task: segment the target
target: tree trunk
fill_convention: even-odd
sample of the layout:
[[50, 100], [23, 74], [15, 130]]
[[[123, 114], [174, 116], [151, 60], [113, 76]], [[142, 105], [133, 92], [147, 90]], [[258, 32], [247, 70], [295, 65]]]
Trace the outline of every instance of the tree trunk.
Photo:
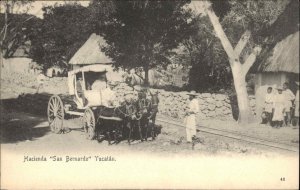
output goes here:
[[245, 75], [242, 69], [242, 66], [240, 62], [236, 62], [232, 64], [232, 71], [234, 83], [234, 85], [237, 97], [239, 112], [238, 123], [242, 124], [251, 123], [253, 120], [253, 116], [250, 109], [248, 95], [246, 85], [246, 73]]
[[[241, 124], [249, 123], [253, 120], [253, 116], [250, 110], [248, 95], [246, 86], [246, 82], [245, 78], [248, 71], [254, 62], [258, 53], [260, 52], [260, 48], [257, 48], [247, 59], [243, 65], [239, 60], [240, 54], [244, 48], [248, 41], [251, 34], [248, 30], [245, 32], [240, 39], [235, 49], [233, 47], [226, 35], [220, 23], [218, 18], [215, 14], [210, 5], [207, 1], [204, 1], [204, 4], [207, 4], [205, 9], [212, 24], [215, 32], [217, 36], [220, 40], [223, 47], [225, 51], [228, 56], [231, 68], [234, 81], [234, 84], [237, 96], [239, 112], [239, 117], [238, 122]], [[196, 2], [196, 6], [198, 6], [202, 3]]]

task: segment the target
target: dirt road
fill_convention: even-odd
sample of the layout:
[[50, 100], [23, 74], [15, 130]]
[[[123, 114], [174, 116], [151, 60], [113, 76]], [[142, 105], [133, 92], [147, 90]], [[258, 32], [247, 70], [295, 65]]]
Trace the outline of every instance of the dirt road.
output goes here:
[[229, 155], [233, 154], [242, 155], [257, 155], [264, 156], [287, 155], [297, 155], [292, 153], [266, 147], [255, 145], [211, 135], [198, 133], [198, 136], [205, 142], [202, 144], [196, 144], [195, 149], [193, 151], [191, 144], [187, 144], [184, 139], [184, 129], [169, 125], [164, 125], [161, 132], [155, 141], [150, 140], [146, 142], [134, 141], [132, 145], [128, 145], [127, 141], [123, 141], [119, 144], [115, 145], [108, 145], [107, 141], [99, 142], [95, 140], [88, 140], [80, 127], [80, 118], [75, 119], [65, 120], [64, 125], [70, 128], [71, 132], [64, 134], [55, 134], [50, 131], [46, 117], [26, 113], [13, 111], [7, 114], [8, 120], [1, 124], [2, 130], [2, 136], [1, 134], [2, 143], [1, 147], [2, 151], [29, 152], [38, 150], [48, 152], [82, 152], [89, 151], [96, 152], [100, 151], [123, 152], [129, 153], [134, 152], [148, 153], [161, 155], [168, 154], [189, 154], [212, 155]]
[[[194, 151], [191, 145], [185, 142], [185, 129], [176, 127], [175, 125], [164, 124], [161, 133], [155, 141], [150, 141], [141, 143], [137, 142], [129, 146], [125, 141], [117, 145], [108, 146], [106, 141], [99, 143], [96, 141], [87, 140], [80, 128], [80, 121], [75, 119], [66, 121], [65, 125], [72, 129], [70, 133], [64, 134], [54, 134], [50, 132], [45, 115], [32, 115], [33, 111], [37, 107], [44, 109], [46, 103], [39, 105], [33, 100], [32, 104], [26, 105], [16, 106], [18, 103], [15, 95], [22, 93], [29, 93], [34, 91], [36, 87], [36, 82], [33, 76], [25, 75], [12, 74], [1, 76], [1, 99], [6, 101], [6, 108], [1, 105], [1, 142], [3, 150], [23, 151], [40, 150], [51, 151], [53, 150], [62, 152], [67, 151], [98, 151], [137, 152], [156, 154], [190, 154], [213, 155], [233, 154], [242, 155], [260, 155], [265, 156], [278, 155], [290, 155], [291, 153], [274, 149], [233, 140], [207, 134], [200, 133], [196, 134], [203, 140], [204, 144], [196, 144]], [[262, 126], [255, 124], [247, 126], [239, 127], [232, 121], [227, 121], [207, 120], [202, 122], [203, 126], [207, 126], [222, 129], [230, 130], [254, 136], [266, 137], [278, 141], [299, 144], [299, 129], [283, 128], [278, 130]], [[50, 78], [45, 81], [43, 90], [48, 90], [48, 94], [64, 93], [67, 90], [64, 78]]]

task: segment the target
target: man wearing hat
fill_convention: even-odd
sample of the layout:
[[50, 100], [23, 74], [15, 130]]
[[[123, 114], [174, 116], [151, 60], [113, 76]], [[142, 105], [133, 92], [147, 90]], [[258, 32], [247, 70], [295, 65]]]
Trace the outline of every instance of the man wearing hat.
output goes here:
[[274, 124], [274, 127], [278, 128], [282, 126], [284, 118], [286, 103], [285, 97], [282, 93], [283, 91], [282, 87], [277, 87], [278, 94], [274, 97], [273, 104], [273, 116], [272, 120]]
[[196, 97], [197, 95], [195, 91], [190, 91], [192, 92], [188, 93], [190, 102], [189, 101], [188, 108], [185, 119], [186, 132], [187, 138], [187, 142], [190, 143], [192, 142], [192, 138], [196, 135], [196, 115], [199, 111], [199, 105], [198, 101]]

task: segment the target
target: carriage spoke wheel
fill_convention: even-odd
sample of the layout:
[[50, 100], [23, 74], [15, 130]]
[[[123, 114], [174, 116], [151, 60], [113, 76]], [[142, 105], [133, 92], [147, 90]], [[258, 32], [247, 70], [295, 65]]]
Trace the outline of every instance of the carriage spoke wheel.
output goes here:
[[91, 140], [95, 137], [95, 117], [93, 111], [89, 108], [88, 107], [85, 111], [84, 116], [84, 130], [86, 134], [86, 137]]
[[56, 95], [55, 95], [51, 97], [48, 103], [48, 107], [47, 112], [49, 125], [52, 132], [57, 133], [61, 133], [63, 129], [64, 111], [63, 105], [62, 101], [60, 97]]

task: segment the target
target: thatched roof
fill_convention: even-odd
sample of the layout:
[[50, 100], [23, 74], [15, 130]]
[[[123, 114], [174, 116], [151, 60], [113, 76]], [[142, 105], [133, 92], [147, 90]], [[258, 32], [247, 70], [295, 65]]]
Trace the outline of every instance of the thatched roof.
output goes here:
[[108, 57], [106, 56], [104, 52], [101, 51], [100, 46], [105, 46], [106, 44], [105, 40], [100, 36], [93, 33], [89, 38], [83, 45], [75, 54], [71, 59], [70, 58], [69, 64], [76, 65], [81, 65], [98, 64], [102, 63], [103, 64], [111, 63], [113, 61]]
[[299, 31], [295, 33], [288, 36], [284, 39], [276, 44], [275, 46], [262, 61], [258, 64], [256, 69], [255, 70], [259, 72], [281, 72], [298, 73], [299, 75]]

